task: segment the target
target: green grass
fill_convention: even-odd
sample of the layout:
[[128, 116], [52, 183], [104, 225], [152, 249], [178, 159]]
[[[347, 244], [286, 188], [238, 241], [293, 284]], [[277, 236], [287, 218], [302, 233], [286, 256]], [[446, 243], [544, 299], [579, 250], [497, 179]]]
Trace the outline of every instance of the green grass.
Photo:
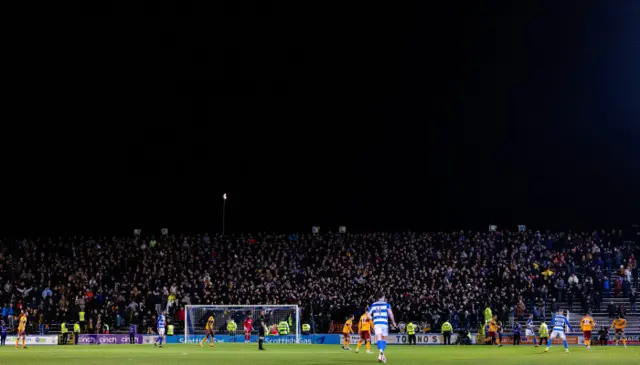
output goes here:
[[[23, 350], [17, 350], [10, 346], [0, 348], [0, 365], [45, 365], [49, 364], [82, 365], [185, 365], [189, 364], [200, 365], [224, 364], [237, 365], [282, 365], [289, 364], [304, 365], [377, 364], [377, 355], [342, 351], [338, 345], [286, 345], [266, 344], [267, 352], [258, 352], [256, 344], [216, 344], [216, 348], [201, 348], [197, 345], [172, 344], [161, 349], [148, 345], [59, 346], [51, 347], [33, 347]], [[427, 364], [431, 365], [446, 364], [499, 365], [505, 364], [524, 365], [568, 365], [572, 364], [587, 365], [594, 364], [613, 365], [640, 364], [640, 347], [596, 347], [590, 352], [579, 346], [570, 347], [571, 353], [566, 355], [562, 346], [555, 346], [546, 354], [539, 348], [506, 346], [502, 348], [479, 346], [460, 347], [428, 346], [407, 347], [403, 346], [389, 346], [386, 352], [389, 364], [394, 365]]]

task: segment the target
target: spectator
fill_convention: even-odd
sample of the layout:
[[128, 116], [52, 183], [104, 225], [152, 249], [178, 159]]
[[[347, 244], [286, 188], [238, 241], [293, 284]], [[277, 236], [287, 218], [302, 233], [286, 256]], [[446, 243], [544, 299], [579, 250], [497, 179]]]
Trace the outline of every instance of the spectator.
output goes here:
[[624, 277], [626, 281], [631, 282], [632, 280], [632, 273], [630, 267], [628, 266], [624, 271]]
[[46, 301], [48, 297], [50, 297], [52, 296], [52, 292], [48, 286], [43, 290], [42, 295], [43, 301]]
[[557, 293], [556, 296], [557, 301], [562, 301], [564, 289], [565, 289], [565, 284], [564, 280], [560, 275], [556, 280], [555, 284], [556, 292]]
[[576, 273], [572, 273], [572, 274], [569, 278], [568, 283], [569, 281], [569, 285], [573, 285], [571, 286], [577, 285], [579, 284], [579, 280], [575, 274]]
[[610, 318], [614, 318], [616, 314], [616, 308], [613, 302], [610, 302], [608, 306], [607, 305], [607, 310], [609, 317]]

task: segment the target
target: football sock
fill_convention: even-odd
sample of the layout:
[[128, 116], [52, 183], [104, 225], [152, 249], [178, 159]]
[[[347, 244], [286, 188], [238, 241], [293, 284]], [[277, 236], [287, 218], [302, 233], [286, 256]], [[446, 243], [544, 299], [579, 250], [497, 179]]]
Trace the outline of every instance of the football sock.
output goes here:
[[550, 338], [547, 343], [547, 347], [550, 347], [552, 343], [552, 342], [551, 338]]
[[379, 350], [380, 354], [381, 353], [383, 352], [382, 345], [382, 341], [380, 340], [377, 341], [377, 346]]
[[626, 338], [623, 338], [622, 341], [624, 346], [628, 345], [627, 344]]
[[534, 337], [533, 341], [535, 346], [536, 344], [537, 346], [537, 340], [535, 336]]
[[17, 348], [19, 345], [19, 339], [17, 339], [16, 342], [15, 347]]
[[563, 344], [565, 349], [568, 350], [568, 343], [565, 339], [563, 342]]
[[366, 341], [366, 347], [367, 351], [370, 351], [371, 345], [370, 341]]
[[360, 346], [361, 348], [362, 342], [360, 339], [357, 343], [356, 349], [359, 350]]
[[262, 349], [263, 347], [263, 340], [261, 339], [259, 339], [259, 349]]
[[25, 345], [25, 339], [23, 336], [22, 341], [22, 346], [24, 349]]

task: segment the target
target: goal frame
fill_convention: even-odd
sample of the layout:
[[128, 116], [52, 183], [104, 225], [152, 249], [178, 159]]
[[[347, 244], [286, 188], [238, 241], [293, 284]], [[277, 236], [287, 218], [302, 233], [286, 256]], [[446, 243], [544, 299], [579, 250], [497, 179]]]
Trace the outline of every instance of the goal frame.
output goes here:
[[301, 323], [300, 322], [300, 307], [297, 305], [218, 305], [213, 304], [209, 305], [186, 305], [185, 308], [184, 331], [184, 343], [187, 343], [189, 334], [188, 320], [190, 309], [208, 308], [209, 309], [225, 309], [230, 308], [246, 310], [257, 309], [266, 309], [273, 308], [271, 309], [286, 308], [295, 309], [295, 325], [296, 329], [295, 334], [295, 343], [300, 344]]

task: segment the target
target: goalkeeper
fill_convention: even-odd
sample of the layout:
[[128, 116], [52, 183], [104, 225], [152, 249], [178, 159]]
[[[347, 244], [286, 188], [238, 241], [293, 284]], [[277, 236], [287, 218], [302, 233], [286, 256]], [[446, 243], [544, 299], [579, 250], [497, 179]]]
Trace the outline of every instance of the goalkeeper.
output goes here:
[[229, 319], [231, 320], [227, 323], [227, 327], [228, 335], [233, 338], [233, 342], [236, 342], [236, 334], [237, 326], [236, 322], [232, 319]]

